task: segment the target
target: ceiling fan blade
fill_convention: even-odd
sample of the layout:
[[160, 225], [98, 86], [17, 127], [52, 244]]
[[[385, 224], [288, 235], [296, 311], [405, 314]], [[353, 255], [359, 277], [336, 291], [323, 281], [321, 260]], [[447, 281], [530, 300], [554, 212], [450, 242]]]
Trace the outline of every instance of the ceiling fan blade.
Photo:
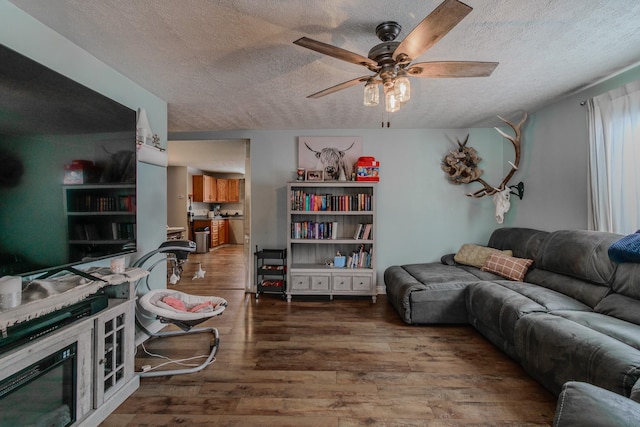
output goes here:
[[440, 61], [436, 62], [425, 62], [413, 64], [406, 70], [409, 75], [417, 77], [442, 78], [471, 77], [486, 77], [491, 75], [499, 63], [495, 62], [481, 62], [459, 61]]
[[435, 44], [472, 11], [471, 7], [457, 0], [445, 0], [413, 29], [394, 51], [393, 57], [397, 62], [404, 63], [411, 62]]
[[312, 98], [316, 99], [336, 92], [345, 89], [363, 82], [366, 82], [372, 76], [364, 76], [348, 81], [339, 84], [323, 90], [313, 94], [306, 97], [308, 98]]
[[379, 68], [377, 62], [363, 56], [338, 47], [305, 37], [303, 37], [293, 42], [295, 44], [338, 59], [358, 65], [363, 65], [373, 71]]

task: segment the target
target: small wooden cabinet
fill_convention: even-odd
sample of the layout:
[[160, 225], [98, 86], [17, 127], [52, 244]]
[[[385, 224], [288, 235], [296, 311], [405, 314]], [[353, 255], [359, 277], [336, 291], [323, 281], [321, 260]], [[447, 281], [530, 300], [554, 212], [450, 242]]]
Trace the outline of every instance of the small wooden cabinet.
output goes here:
[[220, 245], [227, 244], [229, 239], [228, 238], [229, 232], [228, 234], [229, 225], [228, 227], [228, 222], [227, 218], [222, 220], [218, 220], [216, 221], [218, 226], [218, 244]]
[[227, 201], [230, 202], [239, 203], [240, 201], [239, 186], [240, 180], [238, 179], [229, 179], [228, 181], [227, 188], [228, 192], [227, 197]]
[[192, 180], [192, 184], [193, 202], [217, 202], [217, 185], [216, 178], [206, 175], [193, 175]]
[[216, 181], [217, 191], [217, 201], [220, 202], [227, 202], [228, 200], [228, 179], [219, 178], [218, 177]]

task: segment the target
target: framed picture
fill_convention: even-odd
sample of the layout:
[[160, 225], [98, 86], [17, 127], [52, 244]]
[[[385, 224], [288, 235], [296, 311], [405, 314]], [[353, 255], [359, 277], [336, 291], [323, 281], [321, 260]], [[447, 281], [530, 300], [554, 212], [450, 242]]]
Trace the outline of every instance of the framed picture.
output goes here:
[[327, 181], [336, 180], [347, 180], [351, 179], [351, 175], [354, 171], [354, 165], [362, 154], [363, 148], [363, 144], [362, 137], [317, 137], [299, 136], [298, 141], [299, 145], [298, 150], [298, 168], [302, 168], [311, 171], [323, 170], [323, 180]]
[[306, 173], [306, 180], [309, 181], [323, 181], [324, 179], [324, 174], [323, 170], [308, 170]]

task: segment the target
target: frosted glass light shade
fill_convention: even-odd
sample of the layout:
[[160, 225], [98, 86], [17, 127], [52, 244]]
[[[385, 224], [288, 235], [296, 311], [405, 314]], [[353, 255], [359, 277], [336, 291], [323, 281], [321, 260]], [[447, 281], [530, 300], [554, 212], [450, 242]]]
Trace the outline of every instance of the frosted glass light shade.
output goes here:
[[365, 106], [377, 106], [379, 103], [379, 88], [377, 84], [369, 80], [365, 85], [364, 90], [364, 100], [363, 102]]
[[410, 100], [411, 92], [410, 82], [407, 76], [401, 76], [396, 78], [395, 82], [394, 89], [395, 96], [398, 101], [402, 103], [405, 103]]
[[395, 96], [395, 92], [394, 90], [390, 90], [385, 93], [385, 110], [390, 113], [396, 112], [399, 111], [400, 107], [400, 103], [396, 97]]

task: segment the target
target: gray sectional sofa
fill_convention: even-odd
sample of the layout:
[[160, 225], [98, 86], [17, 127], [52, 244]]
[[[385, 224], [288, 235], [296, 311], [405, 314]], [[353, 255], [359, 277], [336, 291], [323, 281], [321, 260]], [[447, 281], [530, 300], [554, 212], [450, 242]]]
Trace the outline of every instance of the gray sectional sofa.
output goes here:
[[[598, 425], [586, 421], [598, 419], [598, 415], [610, 420], [612, 425], [640, 425], [640, 371], [640, 263], [614, 263], [608, 256], [608, 247], [623, 236], [615, 234], [581, 230], [563, 230], [551, 232], [522, 228], [501, 228], [493, 232], [486, 246], [501, 250], [511, 250], [514, 257], [530, 259], [534, 261], [521, 282], [511, 280], [475, 267], [456, 263], [453, 254], [445, 255], [440, 262], [387, 267], [384, 277], [388, 299], [404, 321], [410, 324], [470, 324], [490, 341], [522, 365], [525, 370], [551, 392], [559, 396], [555, 425]], [[598, 405], [581, 406], [593, 399], [611, 395], [616, 397]], [[614, 411], [623, 421], [618, 423], [615, 417], [605, 411]]]

